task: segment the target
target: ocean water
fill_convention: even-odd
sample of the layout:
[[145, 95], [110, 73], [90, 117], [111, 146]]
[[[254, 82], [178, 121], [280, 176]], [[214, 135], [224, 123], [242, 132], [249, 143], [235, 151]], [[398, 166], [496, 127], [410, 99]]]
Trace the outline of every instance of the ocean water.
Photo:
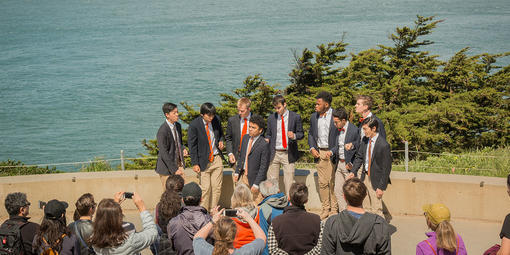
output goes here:
[[[128, 158], [144, 151], [140, 141], [145, 138], [154, 139], [158, 128], [163, 121], [161, 106], [165, 101], [199, 104], [205, 101], [218, 102], [220, 94], [241, 86], [245, 76], [260, 73], [270, 84], [279, 83], [282, 89], [289, 84], [288, 76], [293, 64], [292, 49], [312, 48], [318, 44], [339, 40], [344, 32], [349, 52], [357, 52], [383, 44], [392, 44], [388, 37], [397, 26], [411, 25], [417, 14], [424, 16], [436, 15], [438, 19], [445, 19], [428, 38], [436, 43], [426, 49], [446, 60], [462, 48], [469, 46], [472, 54], [485, 52], [494, 53], [510, 51], [510, 2], [506, 0], [369, 0], [289, 0], [273, 1], [219, 0], [215, 1], [195, 0], [182, 1], [168, 0], [135, 1], [131, 0], [42, 0], [2, 0], [0, 4], [0, 160], [14, 159], [33, 164], [86, 161], [98, 156], [109, 158], [119, 158], [120, 150], [124, 150]], [[505, 58], [500, 64], [509, 65], [510, 60]], [[70, 170], [77, 168], [68, 166], [59, 168]]]

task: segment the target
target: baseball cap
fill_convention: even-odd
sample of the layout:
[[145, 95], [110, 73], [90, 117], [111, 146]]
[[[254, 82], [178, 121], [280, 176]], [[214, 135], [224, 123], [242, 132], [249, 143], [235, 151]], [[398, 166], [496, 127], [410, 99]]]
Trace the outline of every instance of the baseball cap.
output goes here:
[[67, 207], [68, 207], [68, 203], [54, 199], [47, 202], [46, 206], [44, 208], [45, 217], [49, 219], [60, 219], [65, 212]]
[[423, 205], [422, 209], [427, 215], [429, 219], [432, 223], [436, 225], [444, 221], [450, 221], [450, 211], [444, 204], [438, 203], [434, 204], [427, 204]]
[[190, 196], [195, 198], [196, 199], [200, 199], [202, 195], [202, 190], [199, 185], [195, 182], [191, 182], [189, 183], [184, 185], [184, 186], [181, 193], [183, 198], [188, 197]]

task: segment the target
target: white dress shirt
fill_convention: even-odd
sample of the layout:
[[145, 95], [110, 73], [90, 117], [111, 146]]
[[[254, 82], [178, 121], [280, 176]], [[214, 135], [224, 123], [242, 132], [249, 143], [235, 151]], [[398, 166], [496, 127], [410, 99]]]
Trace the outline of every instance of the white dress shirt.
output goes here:
[[374, 151], [375, 143], [377, 139], [379, 134], [377, 132], [376, 135], [373, 137], [371, 139], [372, 142], [368, 141], [366, 152], [365, 163], [365, 170], [369, 171], [368, 170], [369, 162], [369, 155], [368, 153], [370, 147], [371, 156], [370, 154], [370, 159], [373, 159], [373, 155]]
[[338, 143], [339, 147], [338, 149], [339, 159], [345, 160], [345, 139], [349, 121], [347, 121], [343, 128], [344, 130], [345, 131], [341, 131], [338, 137]]
[[175, 124], [170, 123], [167, 119], [166, 122], [170, 128], [171, 130], [171, 131], [174, 141], [178, 141], [179, 143], [179, 140], [180, 142], [179, 137], [175, 137], [176, 135], [178, 136], [178, 134], [177, 130], [173, 130], [176, 128]]
[[276, 143], [275, 148], [278, 150], [285, 150], [288, 148], [288, 144], [289, 138], [287, 135], [288, 131], [288, 120], [289, 112], [290, 111], [286, 110], [283, 115], [285, 130], [287, 132], [285, 132], [287, 144], [287, 148], [284, 148], [282, 143], [282, 139], [281, 120], [281, 115], [278, 115], [277, 121], [276, 124], [277, 128], [276, 137]]
[[319, 114], [318, 119], [318, 137], [317, 144], [320, 149], [328, 149], [329, 147], [328, 140], [331, 121], [332, 113], [332, 108], [330, 108], [322, 118]]

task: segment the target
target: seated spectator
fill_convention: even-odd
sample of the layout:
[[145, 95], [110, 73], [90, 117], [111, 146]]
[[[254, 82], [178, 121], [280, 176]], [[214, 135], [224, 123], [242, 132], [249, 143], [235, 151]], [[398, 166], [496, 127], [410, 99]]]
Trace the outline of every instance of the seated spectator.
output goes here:
[[[505, 218], [500, 234], [501, 242], [501, 246], [498, 255], [510, 254], [510, 214], [508, 214]], [[507, 192], [510, 197], [510, 175], [508, 175], [507, 178]]]
[[443, 204], [428, 204], [423, 206], [424, 214], [426, 219], [427, 225], [433, 232], [426, 233], [428, 239], [417, 244], [416, 251], [416, 255], [433, 255], [437, 254], [446, 255], [466, 255], [467, 253], [464, 243], [460, 235], [456, 234], [453, 228], [449, 222], [450, 220], [450, 210]]
[[[246, 184], [242, 183], [238, 183], [231, 198], [231, 207], [235, 209], [242, 209], [248, 213], [255, 221], [255, 222], [259, 223], [259, 216], [258, 209], [255, 207], [252, 193], [250, 189]], [[237, 227], [237, 231], [236, 236], [234, 242], [234, 248], [238, 249], [244, 245], [252, 242], [255, 238], [253, 231], [250, 225], [247, 221], [237, 218], [233, 218], [234, 222], [235, 222]]]
[[340, 254], [391, 254], [391, 244], [390, 235], [387, 222], [381, 216], [366, 212], [363, 208], [363, 201], [367, 195], [367, 186], [359, 179], [355, 177], [346, 181], [342, 187], [343, 195], [347, 205], [346, 209], [336, 215], [329, 217], [325, 224], [323, 233], [321, 254], [325, 255]]
[[90, 241], [94, 249], [97, 254], [139, 254], [144, 249], [150, 246], [157, 238], [157, 228], [152, 216], [146, 208], [144, 202], [138, 193], [134, 192], [132, 199], [140, 214], [143, 230], [140, 232], [136, 232], [131, 229], [132, 224], [127, 224], [122, 222], [123, 216], [122, 209], [120, 205], [125, 199], [124, 192], [116, 192], [114, 199], [103, 199], [98, 205], [96, 213], [96, 218], [93, 224], [93, 232]]
[[173, 247], [178, 255], [190, 255], [194, 254], [193, 249], [193, 238], [196, 232], [211, 221], [211, 216], [208, 214], [206, 209], [200, 205], [202, 195], [202, 191], [199, 185], [194, 182], [192, 182], [185, 185], [182, 190], [182, 199], [185, 205], [182, 209], [180, 213], [169, 221], [167, 228], [168, 237], [171, 241]]
[[289, 195], [290, 205], [284, 208], [283, 214], [274, 218], [269, 229], [268, 238], [268, 244], [269, 254], [281, 254], [284, 252], [290, 254], [306, 254], [310, 252], [314, 253], [320, 250], [321, 221], [319, 216], [315, 214], [306, 212], [304, 205], [308, 200], [308, 187], [303, 183], [293, 183], [290, 188]]
[[75, 246], [76, 240], [75, 236], [73, 236], [67, 227], [65, 214], [68, 205], [65, 201], [51, 200], [44, 206], [44, 216], [39, 231], [37, 232], [33, 242], [33, 249], [36, 254], [49, 254], [56, 253], [64, 255], [79, 254], [79, 252]]
[[76, 247], [76, 248], [80, 250], [80, 255], [94, 254], [92, 247], [88, 242], [88, 240], [93, 232], [93, 228], [92, 217], [95, 212], [96, 204], [93, 195], [89, 193], [84, 194], [77, 200], [75, 213], [79, 218], [69, 225], [68, 227], [72, 234], [75, 235], [78, 241]]
[[[218, 207], [217, 207], [211, 211], [213, 214], [212, 221], [207, 224], [195, 234], [193, 241], [193, 248], [196, 255], [227, 255], [231, 254], [256, 255], [262, 254], [265, 245], [266, 237], [263, 231], [248, 213], [242, 209], [239, 209], [237, 213], [237, 217], [245, 221], [250, 225], [255, 237], [255, 239], [251, 242], [238, 249], [234, 249], [234, 241], [237, 230], [236, 224], [230, 217], [221, 216], [223, 211], [217, 212]], [[215, 241], [214, 246], [205, 241], [212, 231]]]
[[[274, 218], [279, 215], [282, 214], [285, 207], [289, 205], [288, 200], [284, 193], [279, 191], [278, 185], [278, 181], [275, 179], [269, 179], [260, 183], [260, 192], [263, 198], [262, 202], [259, 205], [259, 212], [260, 226], [266, 235], [268, 234], [268, 230], [271, 223]], [[263, 250], [265, 255], [269, 254], [268, 248], [266, 243], [266, 248]]]
[[14, 226], [19, 226], [19, 232], [21, 235], [21, 240], [15, 240], [23, 243], [19, 246], [18, 250], [22, 250], [23, 254], [31, 255], [36, 253], [32, 253], [32, 245], [34, 238], [36, 234], [39, 230], [39, 225], [35, 223], [27, 221], [31, 218], [28, 217], [29, 213], [29, 208], [31, 204], [27, 199], [26, 194], [18, 192], [14, 192], [16, 193], [11, 193], [6, 196], [4, 204], [8, 214], [9, 214], [9, 218], [1, 225], [1, 229], [10, 228]]

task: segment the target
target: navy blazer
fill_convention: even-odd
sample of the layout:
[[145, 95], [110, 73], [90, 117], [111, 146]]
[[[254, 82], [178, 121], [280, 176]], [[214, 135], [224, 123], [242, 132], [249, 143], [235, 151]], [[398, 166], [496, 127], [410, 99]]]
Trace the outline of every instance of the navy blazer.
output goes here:
[[[255, 185], [259, 185], [262, 181], [266, 180], [267, 171], [269, 166], [269, 143], [267, 143], [262, 135], [252, 144], [252, 147], [248, 156], [248, 174], [247, 176], [250, 187], [255, 184]], [[241, 151], [237, 166], [235, 172], [240, 176], [246, 173], [244, 168], [247, 149], [250, 138], [248, 134], [243, 137], [243, 141], [241, 147]]]
[[[295, 135], [295, 139], [287, 139], [288, 159], [289, 163], [293, 163], [297, 161], [300, 157], [298, 149], [298, 145], [297, 141], [303, 139], [304, 135], [303, 127], [302, 122], [300, 115], [292, 111], [289, 111], [287, 127], [287, 132], [292, 131]], [[268, 124], [266, 132], [265, 137], [269, 139], [269, 146], [271, 151], [270, 156], [270, 162], [273, 160], [276, 152], [276, 148], [277, 126], [277, 122], [279, 117], [278, 113], [269, 114], [268, 119]]]
[[[239, 114], [236, 114], [228, 119], [227, 127], [225, 135], [226, 149], [227, 155], [231, 153], [233, 153], [236, 160], [237, 161], [239, 157], [240, 152], [239, 148], [241, 136], [240, 124], [241, 118]], [[251, 116], [252, 117], [256, 115], [252, 111]], [[247, 127], [247, 135], [249, 131], [249, 127]]]
[[[392, 166], [392, 159], [390, 146], [387, 142], [380, 134], [375, 143], [374, 150], [372, 154], [371, 163], [371, 171], [370, 180], [372, 184], [373, 189], [375, 190], [378, 188], [382, 190], [386, 190], [388, 183], [391, 183], [390, 178], [390, 174]], [[365, 166], [365, 162], [366, 152], [368, 144], [368, 139], [363, 139], [361, 145], [356, 154], [352, 169], [350, 171], [356, 176], [359, 169], [363, 164], [363, 169], [361, 179], [363, 181], [365, 177], [366, 173], [366, 168], [369, 166]]]
[[[202, 172], [207, 168], [209, 161], [210, 148], [203, 119], [200, 115], [190, 123], [188, 127], [188, 141], [189, 153], [191, 158], [191, 162], [192, 166], [199, 165]], [[224, 141], [223, 133], [220, 122], [219, 117], [215, 116], [211, 122], [215, 138], [215, 145], [219, 152], [219, 155], [223, 158], [222, 152], [219, 148], [219, 141]]]
[[[318, 116], [320, 115], [316, 112], [311, 115], [310, 122], [310, 126], [308, 136], [308, 142], [310, 149], [314, 148], [318, 150], [319, 150], [318, 143], [317, 145], [318, 135]], [[338, 130], [334, 124], [333, 116], [331, 116], [330, 127], [328, 139], [328, 149], [332, 151], [333, 151], [334, 148], [336, 143], [335, 139], [336, 139], [338, 134]], [[335, 162], [334, 156], [330, 159]], [[316, 161], [319, 159], [315, 159]]]
[[[179, 169], [177, 164], [179, 155], [176, 152], [176, 146], [172, 132], [166, 120], [160, 127], [157, 133], [158, 156], [155, 171], [159, 174], [164, 175], [168, 175], [173, 174]], [[178, 134], [181, 146], [181, 150], [185, 149], [182, 142], [182, 132], [180, 123], [176, 122], [174, 125]], [[184, 165], [184, 158], [183, 163]]]
[[[355, 125], [350, 122], [349, 122], [347, 126], [347, 132], [345, 135], [345, 139], [344, 144], [352, 143], [354, 147], [350, 150], [345, 150], [345, 146], [344, 149], [344, 153], [346, 164], [350, 163], [354, 163], [355, 154], [359, 147], [360, 143], [360, 135], [358, 129]], [[333, 148], [333, 152], [335, 155], [336, 162], [337, 161], [339, 160], [339, 146], [338, 137], [340, 136], [340, 132], [338, 132], [335, 141], [335, 147]]]

